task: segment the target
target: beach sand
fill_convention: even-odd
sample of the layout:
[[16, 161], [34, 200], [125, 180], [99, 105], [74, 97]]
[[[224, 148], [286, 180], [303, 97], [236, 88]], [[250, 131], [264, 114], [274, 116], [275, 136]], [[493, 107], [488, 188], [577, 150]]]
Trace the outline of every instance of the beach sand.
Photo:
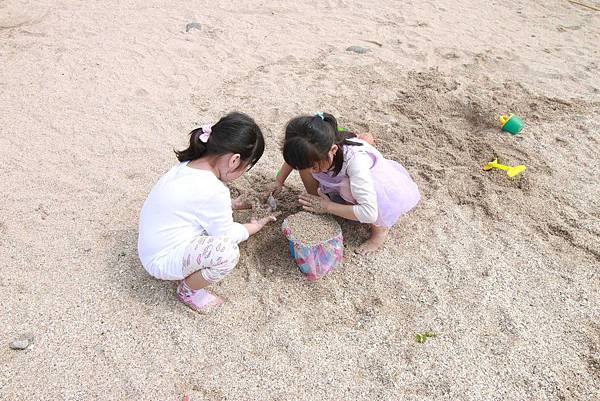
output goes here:
[[[0, 400], [181, 400], [184, 394], [199, 400], [600, 400], [600, 72], [600, 12], [565, 1], [349, 1], [152, 1], [102, 2], [1, 0], [0, 7], [0, 343]], [[188, 131], [235, 109], [252, 115], [266, 133], [267, 151], [256, 167], [235, 185], [239, 190], [261, 188], [271, 181], [282, 160], [279, 151], [285, 122], [298, 114], [325, 110], [337, 116], [342, 127], [374, 135], [381, 153], [403, 164], [418, 184], [424, 199], [393, 228], [383, 249], [369, 260], [352, 252], [368, 235], [366, 227], [345, 222], [346, 256], [343, 266], [318, 282], [306, 282], [290, 258], [279, 224], [285, 216], [300, 210], [295, 200], [302, 188], [296, 174], [278, 200], [280, 220], [242, 245], [240, 262], [233, 274], [213, 288], [228, 301], [219, 312], [206, 316], [196, 314], [175, 299], [175, 284], [150, 278], [138, 261], [136, 248], [138, 213], [151, 187], [176, 161], [172, 149], [185, 146]], [[511, 180], [501, 171], [482, 172], [481, 167], [495, 157], [510, 165], [525, 164], [528, 170]], [[516, 112], [526, 122], [522, 134], [515, 137], [499, 130], [498, 115]], [[27, 350], [10, 350], [9, 342], [24, 335], [34, 339]], [[429, 330], [438, 336], [418, 344], [415, 335]], [[345, 50], [352, 45], [369, 50], [361, 54]], [[600, 8], [598, 0], [585, 1]]]

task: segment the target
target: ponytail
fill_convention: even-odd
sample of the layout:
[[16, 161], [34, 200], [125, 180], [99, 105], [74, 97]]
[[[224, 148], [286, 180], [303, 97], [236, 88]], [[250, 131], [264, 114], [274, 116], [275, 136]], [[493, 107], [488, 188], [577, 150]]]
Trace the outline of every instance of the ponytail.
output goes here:
[[188, 148], [181, 151], [175, 151], [177, 159], [181, 162], [194, 160], [203, 157], [207, 151], [207, 147], [208, 143], [205, 143], [200, 140], [200, 137], [203, 133], [202, 128], [196, 128], [190, 132], [190, 139]]
[[260, 129], [252, 118], [243, 113], [233, 112], [223, 117], [211, 127], [196, 128], [190, 132], [189, 147], [180, 151], [175, 151], [176, 156], [180, 162], [189, 161], [208, 156], [219, 156], [230, 153], [235, 154], [239, 154], [242, 162], [251, 167], [261, 158], [265, 148], [264, 138]]
[[341, 170], [343, 165], [344, 159], [344, 145], [355, 146], [362, 146], [362, 144], [348, 140], [357, 137], [355, 133], [347, 131], [341, 131], [339, 130], [336, 118], [331, 114], [327, 113], [323, 113], [323, 121], [329, 124], [333, 128], [334, 132], [334, 143], [338, 146], [338, 150], [333, 158], [332, 170], [335, 176], [337, 176]]

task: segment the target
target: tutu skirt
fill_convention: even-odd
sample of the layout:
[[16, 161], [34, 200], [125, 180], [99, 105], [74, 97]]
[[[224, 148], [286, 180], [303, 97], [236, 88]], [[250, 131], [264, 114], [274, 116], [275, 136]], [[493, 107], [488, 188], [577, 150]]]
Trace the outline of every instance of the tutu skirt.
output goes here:
[[[364, 144], [361, 146], [344, 146], [344, 156], [347, 161], [356, 151], [366, 151], [373, 161], [371, 169], [371, 174], [377, 196], [378, 216], [375, 226], [390, 227], [396, 223], [399, 217], [415, 207], [421, 198], [418, 188], [404, 167], [395, 161], [386, 159], [372, 146], [363, 141], [355, 140]], [[322, 192], [333, 199], [340, 197], [349, 204], [356, 204], [356, 201], [352, 195], [350, 187], [350, 178], [346, 173], [345, 165], [336, 177], [331, 172], [325, 173], [316, 173], [312, 176], [319, 182]]]

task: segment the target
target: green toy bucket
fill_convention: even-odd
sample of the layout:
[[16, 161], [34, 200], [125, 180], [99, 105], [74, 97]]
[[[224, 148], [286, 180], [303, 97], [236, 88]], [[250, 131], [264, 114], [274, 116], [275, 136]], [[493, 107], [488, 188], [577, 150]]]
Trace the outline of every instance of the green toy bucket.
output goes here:
[[510, 133], [514, 135], [518, 134], [522, 129], [524, 124], [522, 120], [517, 116], [511, 113], [507, 116], [503, 114], [499, 119], [502, 125], [502, 130]]

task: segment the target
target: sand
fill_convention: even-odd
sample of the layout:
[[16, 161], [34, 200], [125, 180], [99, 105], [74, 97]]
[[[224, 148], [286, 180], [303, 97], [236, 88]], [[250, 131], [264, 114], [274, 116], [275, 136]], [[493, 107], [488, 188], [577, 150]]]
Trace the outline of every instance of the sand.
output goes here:
[[[599, 162], [600, 146], [599, 13], [566, 1], [526, 2], [344, 0], [295, 2], [281, 1], [155, 1], [101, 2], [2, 0], [0, 4], [0, 336], [0, 400], [180, 400], [185, 393], [198, 400], [600, 400], [600, 229]], [[233, 274], [213, 289], [228, 301], [220, 312], [206, 317], [195, 314], [174, 298], [175, 283], [156, 281], [146, 274], [135, 255], [139, 208], [156, 180], [176, 162], [172, 149], [185, 146], [188, 131], [233, 109], [252, 114], [266, 133], [267, 151], [258, 164], [235, 185], [262, 189], [282, 163], [279, 153], [285, 121], [300, 113], [331, 111], [348, 130], [373, 133], [383, 154], [404, 164], [421, 189], [424, 200], [393, 229], [383, 249], [371, 259], [356, 257], [352, 251], [369, 235], [364, 225], [343, 224], [346, 247], [344, 266], [318, 282], [306, 282], [291, 259], [278, 220], [242, 246], [240, 263]], [[295, 174], [278, 200], [283, 218], [300, 210], [296, 200], [302, 188]], [[497, 116], [514, 111], [526, 122], [522, 135], [514, 137], [498, 129]], [[525, 164], [528, 170], [512, 180], [500, 171], [483, 172], [481, 167], [494, 157], [510, 165]], [[10, 341], [32, 334], [32, 342], [26, 350], [11, 350]], [[415, 335], [435, 332], [438, 336], [418, 344]], [[353, 45], [370, 50], [362, 54], [345, 50]]]
[[249, 203], [252, 207], [252, 216], [256, 219], [260, 219], [264, 217], [274, 215], [278, 215], [277, 210], [277, 201], [273, 196], [269, 196], [266, 201], [263, 196], [256, 196], [251, 199]]
[[292, 235], [303, 244], [310, 245], [326, 242], [336, 236], [340, 233], [340, 227], [336, 220], [330, 215], [319, 215], [303, 211], [286, 217], [287, 226], [291, 231]]

